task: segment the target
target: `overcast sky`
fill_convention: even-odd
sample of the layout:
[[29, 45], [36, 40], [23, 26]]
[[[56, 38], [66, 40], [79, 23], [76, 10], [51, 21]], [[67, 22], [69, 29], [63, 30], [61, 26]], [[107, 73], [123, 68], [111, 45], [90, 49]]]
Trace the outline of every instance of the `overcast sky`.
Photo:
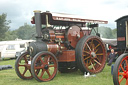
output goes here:
[[128, 0], [0, 0], [0, 16], [3, 13], [7, 13], [7, 20], [11, 20], [11, 24], [10, 25], [12, 30], [17, 29], [25, 23], [31, 24], [30, 21], [31, 21], [31, 17], [34, 15], [33, 11], [36, 10], [47, 11], [47, 10], [51, 12], [58, 12], [63, 13], [74, 14], [80, 16], [81, 16], [86, 19], [90, 19], [107, 20], [109, 22], [106, 26], [112, 28], [112, 29], [117, 27], [116, 26], [115, 20], [122, 16], [127, 15], [128, 15]]

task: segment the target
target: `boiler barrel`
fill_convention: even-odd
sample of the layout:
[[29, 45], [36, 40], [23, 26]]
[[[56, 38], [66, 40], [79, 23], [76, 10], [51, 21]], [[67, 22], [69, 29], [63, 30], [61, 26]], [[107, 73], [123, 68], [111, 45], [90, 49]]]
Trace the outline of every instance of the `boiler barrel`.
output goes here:
[[28, 51], [31, 56], [33, 57], [38, 53], [42, 51], [47, 51], [47, 44], [46, 43], [42, 41], [37, 41], [39, 42], [31, 42], [29, 45]]
[[56, 52], [60, 50], [60, 48], [58, 44], [48, 44], [42, 41], [37, 41], [39, 42], [31, 42], [29, 45], [28, 51], [31, 56], [33, 57], [38, 53], [42, 51], [48, 51], [53, 53], [54, 54], [58, 53]]

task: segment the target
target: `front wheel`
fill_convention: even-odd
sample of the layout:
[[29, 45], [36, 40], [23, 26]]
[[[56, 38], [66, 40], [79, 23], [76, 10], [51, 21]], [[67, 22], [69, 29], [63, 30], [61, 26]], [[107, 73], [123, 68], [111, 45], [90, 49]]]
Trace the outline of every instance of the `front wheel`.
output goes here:
[[113, 74], [113, 79], [114, 85], [128, 85], [128, 53], [123, 53], [125, 54], [120, 55], [118, 59], [116, 61], [114, 65]]
[[[52, 80], [56, 75], [57, 73], [58, 67], [58, 63], [56, 57], [54, 56], [55, 55], [50, 52], [46, 51], [41, 51], [43, 52], [40, 52], [36, 55], [35, 56], [32, 61], [31, 67], [32, 73], [32, 74], [37, 81], [43, 82]], [[40, 71], [37, 75], [36, 70], [40, 70]]]
[[33, 77], [31, 73], [31, 65], [27, 62], [31, 61], [30, 54], [29, 56], [28, 52], [25, 52], [19, 56], [16, 60], [15, 65], [15, 69], [16, 73], [20, 78], [26, 80], [34, 78]]

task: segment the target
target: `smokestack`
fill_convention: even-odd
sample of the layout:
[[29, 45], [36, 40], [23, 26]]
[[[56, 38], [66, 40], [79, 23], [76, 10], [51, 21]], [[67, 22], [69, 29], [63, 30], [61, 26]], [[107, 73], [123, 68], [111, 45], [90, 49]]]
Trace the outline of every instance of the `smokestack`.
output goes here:
[[41, 16], [41, 11], [40, 10], [36, 10], [34, 11], [35, 17], [35, 22], [36, 28], [37, 38], [41, 38], [41, 30], [42, 26], [41, 23], [42, 25]]

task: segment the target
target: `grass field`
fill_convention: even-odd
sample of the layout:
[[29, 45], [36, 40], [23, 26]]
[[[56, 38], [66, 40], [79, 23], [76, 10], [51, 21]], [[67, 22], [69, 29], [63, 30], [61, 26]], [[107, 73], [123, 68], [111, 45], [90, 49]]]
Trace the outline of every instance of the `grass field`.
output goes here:
[[69, 73], [65, 73], [63, 74], [58, 72], [58, 73], [55, 78], [51, 81], [47, 82], [39, 82], [34, 79], [34, 78], [31, 80], [23, 80], [18, 77], [15, 72], [14, 66], [15, 62], [15, 60], [7, 60], [3, 61], [0, 61], [0, 65], [12, 65], [13, 67], [13, 69], [3, 70], [0, 71], [0, 85], [113, 85], [113, 81], [111, 73], [111, 67], [106, 65], [104, 70], [100, 73], [96, 74], [96, 77], [92, 77], [84, 78], [84, 77], [80, 71]]

